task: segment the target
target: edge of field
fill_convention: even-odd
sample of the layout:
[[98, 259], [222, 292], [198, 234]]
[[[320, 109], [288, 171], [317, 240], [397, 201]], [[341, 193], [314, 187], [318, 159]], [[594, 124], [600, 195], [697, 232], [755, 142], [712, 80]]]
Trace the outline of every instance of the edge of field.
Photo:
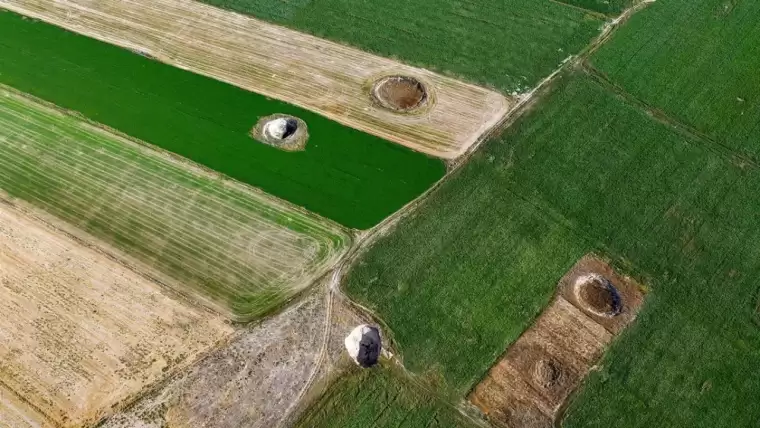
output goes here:
[[[448, 160], [446, 174], [425, 192], [372, 228], [357, 234], [357, 240], [353, 246], [333, 272], [334, 277], [329, 289], [339, 296], [352, 308], [364, 317], [381, 326], [384, 340], [384, 354], [397, 370], [397, 375], [402, 376], [423, 390], [434, 395], [437, 399], [458, 410], [460, 414], [470, 422], [483, 427], [489, 426], [472, 405], [460, 397], [458, 405], [451, 403], [452, 398], [437, 389], [438, 380], [406, 370], [391, 330], [379, 314], [355, 300], [343, 289], [344, 281], [355, 264], [360, 262], [363, 255], [372, 248], [375, 241], [392, 232], [401, 220], [415, 213], [416, 208], [422, 204], [474, 155], [479, 147], [502, 133], [541, 102], [545, 94], [550, 93], [557, 78], [569, 70], [582, 67], [584, 61], [611, 37], [631, 16], [657, 0], [634, 0], [629, 7], [616, 16], [609, 18], [596, 38], [579, 53], [568, 57], [561, 65], [529, 91], [519, 95], [515, 104], [489, 129], [485, 132], [457, 158]], [[312, 411], [314, 406], [326, 397], [332, 397], [338, 394], [332, 390], [344, 379], [355, 374], [349, 371], [329, 381], [321, 393], [312, 391], [306, 398], [308, 402], [301, 404], [293, 420], [298, 421], [294, 426], [299, 426]], [[575, 392], [564, 407], [574, 399]], [[470, 389], [474, 388], [478, 382], [474, 382]], [[481, 377], [487, 376], [486, 370]], [[562, 3], [569, 7], [574, 5]]]
[[292, 294], [267, 313], [249, 315], [237, 313], [193, 287], [185, 287], [172, 278], [122, 250], [83, 230], [40, 209], [34, 208], [34, 204], [24, 202], [0, 192], [0, 199], [11, 201], [16, 205], [26, 206], [25, 210], [35, 217], [54, 227], [82, 244], [103, 254], [145, 277], [171, 290], [185, 299], [194, 300], [238, 323], [244, 323], [264, 317], [285, 305], [328, 273], [353, 246], [356, 236], [355, 231], [285, 200], [278, 198], [249, 185], [235, 180], [174, 153], [131, 137], [111, 128], [88, 119], [77, 113], [59, 107], [54, 104], [4, 85], [0, 84], [0, 91], [51, 112], [73, 118], [84, 128], [95, 133], [120, 142], [136, 149], [147, 156], [158, 157], [192, 174], [216, 180], [223, 186], [232, 188], [242, 193], [255, 195], [256, 198], [267, 200], [273, 208], [286, 212], [294, 212], [307, 218], [311, 218], [331, 235], [329, 246], [334, 249], [326, 258], [330, 260], [319, 272], [305, 279], [291, 290]]

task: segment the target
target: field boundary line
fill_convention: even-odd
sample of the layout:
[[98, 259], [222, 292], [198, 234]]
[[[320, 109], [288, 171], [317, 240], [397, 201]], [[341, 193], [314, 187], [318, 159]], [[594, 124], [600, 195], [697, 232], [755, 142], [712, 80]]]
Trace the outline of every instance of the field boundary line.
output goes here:
[[[40, 1], [20, 0], [0, 0], [0, 7], [96, 39], [144, 54], [154, 60], [298, 106], [347, 126], [441, 159], [456, 158], [475, 142], [483, 131], [493, 126], [512, 106], [514, 99], [500, 92], [314, 36], [238, 13], [188, 0], [114, 0], [95, 2], [80, 0]], [[378, 106], [371, 96], [371, 88], [377, 80], [394, 75], [409, 75], [428, 87], [427, 102], [412, 114], [402, 114]]]
[[654, 120], [670, 128], [690, 140], [699, 142], [712, 152], [725, 158], [741, 168], [748, 166], [755, 168], [760, 168], [760, 163], [750, 157], [739, 152], [714, 138], [675, 118], [663, 110], [653, 106], [629, 92], [587, 61], [583, 61], [580, 66], [584, 73], [605, 90], [622, 98], [628, 104], [645, 113]]
[[561, 0], [549, 0], [549, 2], [553, 3], [570, 8], [576, 10], [585, 12], [602, 17], [607, 18], [617, 16], [616, 14], [608, 14], [581, 6], [573, 4], [567, 3]]
[[[23, 396], [21, 395], [13, 388], [0, 378], [0, 388], [6, 391], [11, 394], [22, 403], [27, 406], [33, 411], [37, 413], [40, 416], [53, 427], [57, 425], [55, 421], [45, 412], [38, 407]], [[26, 417], [31, 415], [25, 414]]]
[[[371, 315], [373, 319], [380, 321], [380, 317], [371, 310], [356, 302], [343, 292], [342, 287], [343, 280], [359, 257], [370, 250], [375, 241], [381, 238], [395, 228], [400, 221], [410, 215], [436, 191], [468, 161], [484, 143], [501, 134], [538, 103], [549, 89], [556, 78], [569, 68], [575, 67], [591, 54], [602, 44], [608, 40], [612, 33], [632, 15], [657, 0], [644, 0], [627, 9], [618, 17], [604, 25], [601, 32], [590, 45], [585, 48], [581, 53], [566, 58], [561, 65], [549, 75], [540, 81], [538, 85], [529, 91], [518, 96], [518, 102], [503, 116], [499, 122], [479, 137], [477, 142], [470, 146], [468, 150], [461, 156], [447, 162], [448, 168], [447, 173], [422, 194], [369, 230], [359, 231], [356, 235], [355, 243], [347, 253], [336, 268], [340, 270], [339, 279], [335, 285], [335, 289], [352, 305], [364, 312]], [[380, 322], [391, 335], [392, 333], [386, 323]]]

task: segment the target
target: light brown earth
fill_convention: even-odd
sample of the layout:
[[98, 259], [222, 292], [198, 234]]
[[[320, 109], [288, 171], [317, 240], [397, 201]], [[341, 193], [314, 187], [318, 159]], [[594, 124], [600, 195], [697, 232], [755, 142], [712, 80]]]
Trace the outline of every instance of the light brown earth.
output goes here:
[[343, 349], [343, 338], [357, 322], [351, 312], [322, 287], [283, 312], [246, 329], [227, 346], [209, 354], [196, 364], [175, 376], [158, 391], [141, 399], [133, 406], [112, 416], [103, 424], [103, 428], [157, 428], [167, 426], [178, 428], [189, 427], [225, 428], [232, 427], [265, 428], [286, 426], [309, 401], [341, 367], [353, 365]]
[[[551, 428], [567, 399], [601, 357], [613, 337], [635, 319], [636, 313], [643, 302], [643, 295], [639, 285], [629, 278], [618, 275], [607, 263], [589, 254], [581, 259], [560, 281], [556, 297], [535, 322], [507, 351], [469, 395], [468, 399], [483, 411], [495, 426], [513, 428]], [[623, 308], [618, 315], [609, 317], [601, 316], [590, 310], [583, 302], [578, 300], [573, 286], [577, 279], [591, 274], [601, 275], [612, 283], [621, 293]]]
[[[137, 51], [161, 61], [311, 110], [338, 122], [434, 156], [451, 159], [462, 154], [505, 115], [514, 102], [498, 93], [332, 42], [189, 0], [0, 0], [1, 7], [63, 27], [76, 32]], [[417, 114], [405, 114], [386, 110], [372, 102], [370, 91], [374, 80], [389, 75], [410, 75], [423, 82], [430, 91], [428, 105]]]
[[3, 203], [0, 207], [0, 356], [0, 425], [21, 426], [50, 426], [50, 422], [63, 426], [79, 426], [95, 422], [148, 386], [187, 364], [234, 331], [220, 316], [180, 300], [161, 287], [99, 253], [81, 245], [69, 237]]
[[13, 392], [6, 388], [0, 382], [0, 427], [21, 428], [48, 428], [55, 427], [46, 418]]

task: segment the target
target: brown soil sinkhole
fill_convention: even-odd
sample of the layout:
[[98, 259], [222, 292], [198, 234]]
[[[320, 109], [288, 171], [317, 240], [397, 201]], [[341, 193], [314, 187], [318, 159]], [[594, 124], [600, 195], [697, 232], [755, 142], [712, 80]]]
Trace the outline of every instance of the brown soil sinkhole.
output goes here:
[[409, 112], [422, 106], [426, 103], [428, 96], [425, 86], [418, 80], [412, 77], [406, 76], [389, 76], [378, 80], [374, 85], [372, 91], [372, 95], [376, 102], [386, 108], [397, 111], [404, 112]]
[[614, 286], [606, 279], [600, 276], [593, 276], [578, 284], [578, 296], [582, 303], [594, 312], [607, 316], [616, 316], [622, 311], [622, 302], [620, 294]]
[[533, 370], [533, 374], [535, 381], [543, 387], [549, 389], [561, 383], [563, 377], [562, 368], [556, 361], [549, 359], [540, 359], [535, 364]]

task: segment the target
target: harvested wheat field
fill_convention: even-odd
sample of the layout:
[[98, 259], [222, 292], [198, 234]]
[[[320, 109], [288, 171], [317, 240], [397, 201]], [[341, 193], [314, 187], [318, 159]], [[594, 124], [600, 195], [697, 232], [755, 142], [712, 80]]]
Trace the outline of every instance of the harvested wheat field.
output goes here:
[[[161, 61], [311, 110], [343, 124], [437, 157], [452, 159], [463, 153], [504, 116], [513, 102], [498, 93], [315, 37], [189, 0], [128, 0], [94, 2], [85, 0], [0, 0], [1, 7], [66, 28], [79, 33], [128, 48]], [[409, 88], [390, 88], [374, 87], [376, 82], [387, 83], [391, 76], [408, 76], [426, 90], [425, 96], [416, 92], [419, 88], [415, 83]], [[399, 99], [378, 99], [372, 94], [380, 94]]]
[[186, 293], [237, 320], [253, 319], [277, 308], [286, 300], [310, 285], [336, 263], [348, 248], [351, 238], [340, 226], [257, 190], [222, 178], [174, 156], [125, 139], [0, 86], [0, 186], [11, 198], [25, 201], [68, 223], [67, 231], [119, 260], [182, 293]]
[[481, 409], [494, 425], [512, 428], [551, 428], [567, 398], [581, 383], [616, 334], [633, 321], [643, 301], [641, 287], [629, 278], [618, 275], [606, 262], [591, 255], [586, 255], [559, 282], [557, 296], [536, 321], [507, 351], [469, 395], [469, 400]]
[[64, 426], [80, 426], [97, 421], [117, 406], [176, 369], [180, 368], [230, 334], [232, 329], [221, 317], [177, 299], [163, 288], [101, 254], [80, 244], [47, 224], [6, 204], [0, 204], [0, 314], [0, 382], [4, 387], [0, 409], [13, 409], [16, 414], [4, 414], [0, 419], [13, 418], [33, 426], [41, 420], [39, 413], [44, 414], [53, 423]]

